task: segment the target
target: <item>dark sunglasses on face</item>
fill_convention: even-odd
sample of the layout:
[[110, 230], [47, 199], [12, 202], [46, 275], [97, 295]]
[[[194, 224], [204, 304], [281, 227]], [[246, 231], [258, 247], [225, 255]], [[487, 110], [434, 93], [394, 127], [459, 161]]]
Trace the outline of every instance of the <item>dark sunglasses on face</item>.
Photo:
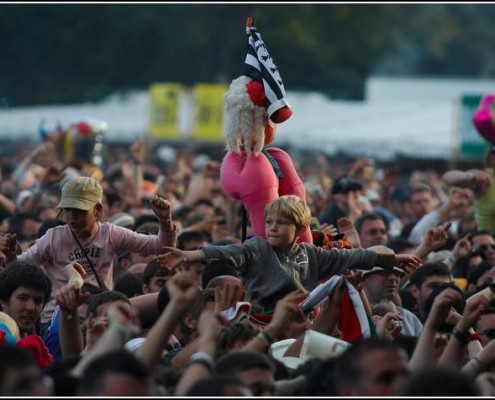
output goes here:
[[492, 251], [493, 250], [495, 250], [495, 244], [482, 244], [476, 249], [479, 251], [484, 252], [488, 251], [491, 246]]
[[480, 334], [482, 334], [486, 336], [491, 339], [495, 339], [495, 329], [487, 329], [485, 330], [480, 332]]
[[386, 229], [372, 229], [367, 232], [369, 233], [367, 234], [374, 235], [378, 233], [385, 234], [387, 233]]
[[408, 375], [408, 371], [406, 370], [401, 370], [397, 371], [387, 370], [378, 375], [375, 380], [378, 383], [384, 385], [391, 385], [396, 379], [400, 377], [404, 377]]

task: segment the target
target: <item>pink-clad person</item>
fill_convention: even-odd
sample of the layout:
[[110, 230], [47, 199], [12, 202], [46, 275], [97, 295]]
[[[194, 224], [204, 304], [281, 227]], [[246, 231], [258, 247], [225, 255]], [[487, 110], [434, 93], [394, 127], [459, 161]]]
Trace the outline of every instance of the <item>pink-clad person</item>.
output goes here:
[[[5, 253], [7, 262], [16, 259], [33, 262], [44, 269], [52, 282], [54, 293], [66, 283], [65, 266], [73, 261], [83, 265], [86, 273], [84, 281], [91, 284], [111, 289], [113, 285], [113, 260], [116, 253], [125, 250], [146, 255], [161, 254], [164, 245], [174, 247], [176, 242], [176, 228], [172, 220], [170, 202], [155, 195], [150, 201], [150, 207], [161, 224], [157, 235], [140, 234], [126, 228], [107, 222], [99, 222], [103, 209], [103, 191], [99, 182], [92, 178], [81, 176], [68, 181], [62, 188], [60, 201], [58, 207], [66, 224], [51, 228], [30, 247], [20, 255], [16, 255], [16, 234], [8, 234], [0, 237], [0, 250]], [[45, 308], [45, 312], [50, 313], [54, 308]]]

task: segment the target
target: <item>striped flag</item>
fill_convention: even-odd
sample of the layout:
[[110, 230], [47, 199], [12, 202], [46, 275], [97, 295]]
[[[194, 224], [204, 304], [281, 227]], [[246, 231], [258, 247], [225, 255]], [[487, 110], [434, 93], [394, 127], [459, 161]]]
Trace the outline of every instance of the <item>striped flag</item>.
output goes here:
[[[341, 327], [343, 340], [352, 343], [362, 338], [376, 335], [375, 328], [370, 316], [367, 312], [359, 293], [350, 282], [346, 280], [345, 285], [341, 288], [342, 292], [339, 295], [340, 299]], [[329, 279], [319, 285], [309, 293], [308, 297], [301, 304], [302, 311], [307, 311], [323, 304], [327, 302], [330, 295], [334, 292], [341, 277], [336, 274]]]
[[263, 41], [259, 33], [254, 25], [254, 21], [252, 17], [248, 17], [246, 25], [246, 32], [248, 39], [248, 47], [245, 62], [245, 75], [257, 82], [262, 83], [263, 85], [266, 98], [266, 106], [269, 117], [274, 123], [281, 123], [288, 119], [291, 115], [290, 105], [285, 98], [285, 89], [280, 74]]

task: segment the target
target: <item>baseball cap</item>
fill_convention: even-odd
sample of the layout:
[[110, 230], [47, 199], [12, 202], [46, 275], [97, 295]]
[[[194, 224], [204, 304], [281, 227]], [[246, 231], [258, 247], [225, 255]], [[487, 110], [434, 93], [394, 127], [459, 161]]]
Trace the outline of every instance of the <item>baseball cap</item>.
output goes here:
[[103, 191], [101, 186], [95, 179], [88, 177], [78, 177], [68, 181], [62, 188], [62, 193], [61, 200], [57, 207], [60, 208], [73, 208], [83, 210], [90, 210], [97, 204], [102, 202]]

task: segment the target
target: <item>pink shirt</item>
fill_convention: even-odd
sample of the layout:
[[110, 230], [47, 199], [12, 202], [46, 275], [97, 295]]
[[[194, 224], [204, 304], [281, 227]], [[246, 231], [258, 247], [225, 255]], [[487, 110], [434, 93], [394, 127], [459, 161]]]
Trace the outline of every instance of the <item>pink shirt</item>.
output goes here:
[[[92, 236], [87, 238], [78, 238], [84, 250], [87, 254], [100, 278], [108, 289], [113, 289], [113, 261], [116, 253], [124, 250], [145, 255], [161, 254], [163, 246], [175, 246], [176, 238], [176, 232], [165, 232], [160, 228], [159, 235], [150, 235], [140, 234], [133, 231], [108, 222], [98, 223], [98, 228]], [[98, 286], [95, 276], [83, 252], [74, 237], [68, 225], [61, 225], [50, 229], [27, 250], [16, 258], [20, 260], [29, 261], [43, 267], [51, 281], [54, 293], [68, 282], [65, 272], [65, 265], [75, 261], [79, 263], [85, 268], [86, 274], [83, 281]], [[47, 305], [45, 311], [53, 308]]]

